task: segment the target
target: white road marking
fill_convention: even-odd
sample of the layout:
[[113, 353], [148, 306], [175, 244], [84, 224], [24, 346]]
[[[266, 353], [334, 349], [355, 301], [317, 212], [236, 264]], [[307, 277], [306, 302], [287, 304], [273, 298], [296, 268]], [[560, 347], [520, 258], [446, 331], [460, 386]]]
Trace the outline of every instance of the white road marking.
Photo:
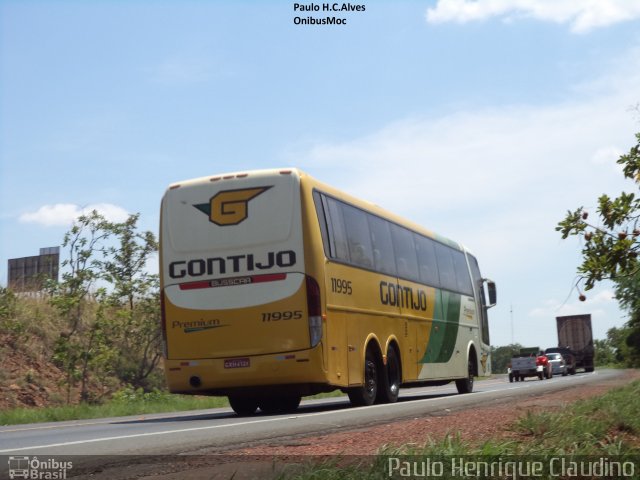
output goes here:
[[[219, 425], [172, 430], [168, 430], [157, 432], [152, 432], [137, 434], [108, 437], [88, 439], [76, 441], [42, 445], [21, 447], [9, 449], [0, 450], [0, 454], [20, 452], [30, 450], [78, 445], [101, 442], [164, 435], [218, 429], [245, 425], [266, 423], [280, 421], [284, 420], [283, 416], [278, 418], [260, 419], [250, 421]], [[340, 412], [332, 411], [323, 412], [309, 413], [301, 415], [297, 415], [286, 417], [286, 419], [293, 420], [303, 417], [306, 418], [318, 416], [335, 415]], [[350, 408], [344, 411], [352, 412], [365, 409], [383, 408], [389, 406], [384, 404]], [[442, 397], [425, 399], [413, 400], [411, 402], [430, 402], [440, 400]], [[474, 396], [490, 393], [499, 390], [487, 390], [473, 393]], [[524, 385], [517, 387], [519, 388], [524, 387]]]

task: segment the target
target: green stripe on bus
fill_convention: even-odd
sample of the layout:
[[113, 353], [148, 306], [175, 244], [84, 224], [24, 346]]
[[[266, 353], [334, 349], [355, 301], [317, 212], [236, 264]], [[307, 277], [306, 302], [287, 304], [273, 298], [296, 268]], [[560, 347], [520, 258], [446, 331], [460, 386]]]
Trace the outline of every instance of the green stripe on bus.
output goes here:
[[436, 292], [436, 300], [434, 308], [434, 316], [431, 328], [428, 345], [425, 354], [420, 361], [420, 363], [439, 363], [448, 362], [452, 356], [456, 341], [459, 324], [459, 318], [461, 306], [461, 295], [441, 290]]
[[445, 298], [446, 298], [448, 306], [445, 317], [446, 324], [445, 335], [443, 345], [440, 350], [440, 353], [436, 360], [437, 363], [449, 361], [454, 351], [458, 331], [461, 305], [461, 296], [458, 294], [447, 292], [443, 292], [443, 305], [445, 302]]

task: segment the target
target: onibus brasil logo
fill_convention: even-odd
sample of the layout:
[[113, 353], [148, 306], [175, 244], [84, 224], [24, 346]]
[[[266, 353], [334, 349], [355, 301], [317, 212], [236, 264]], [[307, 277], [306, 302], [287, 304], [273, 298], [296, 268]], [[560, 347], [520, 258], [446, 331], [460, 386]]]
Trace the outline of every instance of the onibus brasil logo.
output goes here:
[[67, 471], [73, 468], [72, 461], [60, 461], [53, 458], [39, 459], [36, 455], [32, 458], [28, 456], [10, 456], [8, 460], [9, 474], [10, 479], [20, 478], [44, 480], [61, 480], [67, 478]]

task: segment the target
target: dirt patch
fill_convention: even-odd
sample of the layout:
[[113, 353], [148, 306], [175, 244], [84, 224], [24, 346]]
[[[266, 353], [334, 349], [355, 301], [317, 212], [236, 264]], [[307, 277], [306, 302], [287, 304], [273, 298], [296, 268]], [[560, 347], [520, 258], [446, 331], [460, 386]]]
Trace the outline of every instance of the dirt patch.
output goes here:
[[67, 395], [65, 385], [65, 374], [47, 358], [44, 352], [44, 347], [32, 339], [19, 337], [11, 334], [0, 334], [0, 339], [2, 363], [2, 371], [0, 375], [0, 410], [21, 407], [45, 407], [65, 403]]

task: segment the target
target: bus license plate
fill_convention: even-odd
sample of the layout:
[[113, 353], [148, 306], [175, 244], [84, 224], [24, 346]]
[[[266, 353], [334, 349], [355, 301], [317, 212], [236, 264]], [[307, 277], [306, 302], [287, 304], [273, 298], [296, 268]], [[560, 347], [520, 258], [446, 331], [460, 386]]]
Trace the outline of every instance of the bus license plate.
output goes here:
[[245, 368], [250, 366], [250, 359], [248, 358], [237, 358], [233, 359], [225, 359], [224, 362], [224, 368], [226, 369], [239, 368]]

